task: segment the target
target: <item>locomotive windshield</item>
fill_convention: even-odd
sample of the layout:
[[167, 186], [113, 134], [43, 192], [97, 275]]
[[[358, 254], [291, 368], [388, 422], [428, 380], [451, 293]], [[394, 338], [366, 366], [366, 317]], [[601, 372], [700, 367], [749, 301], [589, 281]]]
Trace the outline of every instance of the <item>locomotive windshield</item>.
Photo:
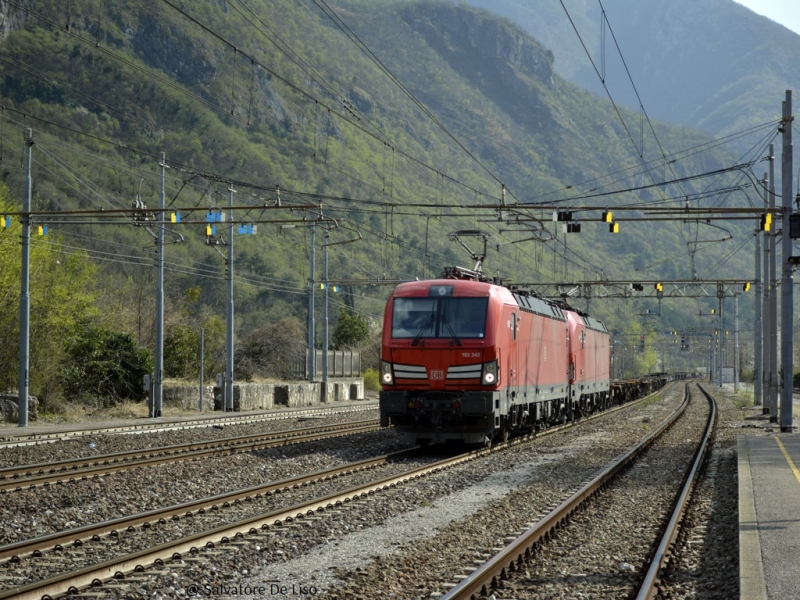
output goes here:
[[484, 338], [488, 301], [487, 297], [419, 297], [415, 298], [395, 298], [393, 307], [392, 330], [392, 338], [430, 339], [435, 338], [453, 339], [468, 338]]

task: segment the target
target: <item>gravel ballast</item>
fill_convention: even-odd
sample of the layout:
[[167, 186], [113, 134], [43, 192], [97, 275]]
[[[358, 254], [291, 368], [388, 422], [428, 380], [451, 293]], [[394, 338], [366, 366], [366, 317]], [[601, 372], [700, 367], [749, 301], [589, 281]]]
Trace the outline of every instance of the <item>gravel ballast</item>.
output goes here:
[[[265, 587], [264, 597], [283, 598], [313, 595], [326, 598], [430, 598], [474, 561], [484, 561], [510, 536], [526, 528], [639, 438], [646, 436], [683, 398], [684, 383], [674, 383], [645, 406], [519, 445], [294, 523], [249, 536], [240, 544], [216, 548], [209, 557], [186, 560], [174, 569], [167, 564], [158, 575], [114, 587], [108, 598], [141, 598], [232, 597], [244, 595], [230, 592]], [[185, 461], [161, 472], [140, 470], [71, 485], [70, 492], [50, 490], [51, 496], [37, 496], [29, 492], [5, 494], [1, 510], [3, 543], [72, 526], [218, 492], [391, 451], [402, 446], [389, 429], [369, 434], [225, 457], [217, 461]], [[737, 597], [738, 531], [736, 524], [735, 436], [757, 430], [741, 428], [752, 423], [756, 410], [742, 411], [733, 401], [721, 399], [721, 429], [702, 490], [709, 497], [706, 504], [700, 501], [692, 523], [694, 542], [679, 552], [674, 573], [674, 597]], [[546, 584], [535, 582], [517, 597], [560, 597]], [[24, 462], [43, 462], [56, 443], [27, 448]], [[142, 434], [108, 442], [120, 451], [130, 439], [145, 439]], [[627, 561], [621, 553], [608, 553], [617, 570]], [[62, 449], [53, 452], [59, 459], [69, 452]], [[319, 495], [314, 488], [303, 493]]]

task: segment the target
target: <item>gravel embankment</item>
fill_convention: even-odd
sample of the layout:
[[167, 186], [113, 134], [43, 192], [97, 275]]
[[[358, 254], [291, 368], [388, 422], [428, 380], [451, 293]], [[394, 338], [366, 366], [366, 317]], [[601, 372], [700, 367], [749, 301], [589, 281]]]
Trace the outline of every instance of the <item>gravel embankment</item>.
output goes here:
[[685, 519], [685, 526], [673, 560], [664, 575], [665, 591], [673, 599], [703, 598], [710, 600], [725, 600], [740, 597], [739, 580], [738, 471], [737, 437], [741, 435], [754, 435], [763, 431], [762, 425], [768, 422], [761, 414], [761, 408], [741, 409], [731, 396], [720, 393], [712, 386], [704, 385], [717, 400], [720, 413], [716, 440], [703, 480], [696, 490]]
[[231, 552], [224, 562], [219, 555], [213, 568], [191, 565], [181, 570], [182, 576], [171, 584], [176, 595], [217, 582], [255, 586], [267, 583], [286, 587], [288, 597], [302, 586], [330, 598], [428, 598], [433, 590], [462, 572], [461, 567], [491, 552], [510, 532], [520, 531], [629, 446], [631, 439], [641, 437], [681, 402], [684, 388], [678, 385], [662, 395], [664, 401], [627, 411], [627, 418], [617, 417], [584, 424], [580, 428], [546, 437], [504, 453], [498, 453], [358, 503], [314, 522], [312, 527], [300, 525], [287, 531], [274, 532], [255, 554], [245, 548]]
[[[190, 560], [159, 574], [119, 586], [107, 597], [132, 598], [240, 597], [244, 595], [280, 598], [314, 595], [326, 598], [363, 598], [428, 599], [474, 560], [483, 560], [510, 535], [522, 531], [639, 438], [646, 436], [683, 399], [683, 384], [677, 382], [658, 395], [663, 400], [608, 418], [491, 455], [286, 526], [245, 538], [252, 542], [218, 549], [206, 559]], [[226, 491], [391, 451], [400, 446], [389, 430], [350, 438], [177, 464], [163, 470], [140, 470], [54, 489], [45, 497], [16, 492], [4, 496], [0, 512], [2, 544], [46, 532]], [[674, 574], [674, 598], [738, 596], [738, 546], [735, 436], [754, 429], [741, 429], [757, 411], [740, 411], [731, 401], [721, 402], [720, 432], [692, 523], [691, 543], [679, 554]], [[558, 597], [551, 581], [530, 580], [516, 597]], [[608, 551], [609, 566], [624, 577], [639, 566], [620, 551]], [[117, 450], [102, 449], [102, 453], [127, 449], [127, 443], [144, 436], [107, 436]], [[43, 462], [50, 444], [21, 450], [32, 453], [23, 462]], [[321, 495], [321, 488], [312, 486], [298, 494]], [[592, 579], [588, 573], [577, 573], [581, 581]], [[151, 445], [179, 443], [160, 439]], [[601, 551], [585, 548], [591, 556]], [[59, 449], [59, 459], [69, 452]], [[204, 430], [215, 436], [220, 430]]]

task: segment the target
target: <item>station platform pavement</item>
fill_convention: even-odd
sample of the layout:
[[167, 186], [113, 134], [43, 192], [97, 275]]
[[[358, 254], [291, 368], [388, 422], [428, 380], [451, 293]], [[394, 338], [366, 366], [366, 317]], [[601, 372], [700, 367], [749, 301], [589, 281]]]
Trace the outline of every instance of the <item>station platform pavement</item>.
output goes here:
[[769, 435], [748, 435], [738, 437], [739, 521], [740, 575], [740, 599], [745, 600], [785, 600], [800, 599], [800, 493], [800, 433], [781, 433], [777, 431]]

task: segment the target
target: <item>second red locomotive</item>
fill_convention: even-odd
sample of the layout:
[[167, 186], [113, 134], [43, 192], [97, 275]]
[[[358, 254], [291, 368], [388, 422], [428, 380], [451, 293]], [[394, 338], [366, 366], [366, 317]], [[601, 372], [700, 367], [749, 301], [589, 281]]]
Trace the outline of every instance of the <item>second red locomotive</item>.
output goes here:
[[451, 267], [442, 279], [411, 282], [399, 285], [389, 299], [385, 310], [382, 343], [380, 410], [382, 426], [393, 424], [406, 439], [419, 443], [463, 442], [469, 444], [487, 444], [496, 439], [507, 439], [510, 434], [566, 420], [606, 406], [610, 397], [609, 333], [603, 324], [591, 317], [527, 293], [492, 283], [479, 273]]

